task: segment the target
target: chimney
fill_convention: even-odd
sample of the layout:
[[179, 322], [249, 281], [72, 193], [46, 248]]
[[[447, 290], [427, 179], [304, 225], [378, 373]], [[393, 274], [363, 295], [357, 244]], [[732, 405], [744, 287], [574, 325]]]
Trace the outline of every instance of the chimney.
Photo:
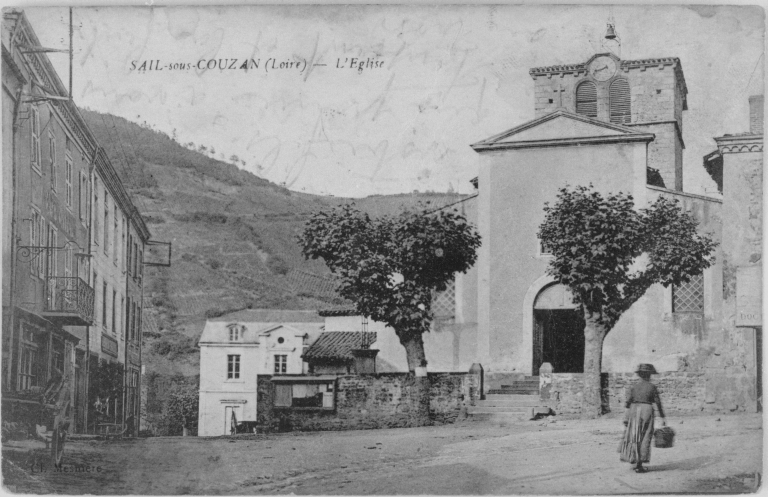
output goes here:
[[750, 115], [750, 133], [757, 135], [763, 135], [764, 109], [764, 95], [754, 95], [749, 97]]

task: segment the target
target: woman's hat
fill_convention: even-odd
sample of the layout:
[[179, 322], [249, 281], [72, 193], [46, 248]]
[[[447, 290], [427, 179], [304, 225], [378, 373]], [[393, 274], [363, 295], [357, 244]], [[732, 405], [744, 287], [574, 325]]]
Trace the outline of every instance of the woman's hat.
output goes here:
[[641, 373], [658, 374], [655, 368], [652, 364], [644, 363], [640, 363], [637, 368], [636, 373]]

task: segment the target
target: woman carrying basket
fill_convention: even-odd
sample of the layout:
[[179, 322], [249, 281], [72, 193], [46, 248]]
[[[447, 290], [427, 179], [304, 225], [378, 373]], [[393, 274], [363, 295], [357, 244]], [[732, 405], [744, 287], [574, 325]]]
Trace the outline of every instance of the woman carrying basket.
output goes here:
[[649, 381], [651, 374], [658, 374], [652, 364], [640, 364], [636, 372], [640, 379], [632, 387], [626, 402], [627, 409], [624, 420], [625, 432], [619, 449], [621, 461], [635, 464], [634, 471], [638, 473], [648, 472], [642, 464], [650, 462], [651, 443], [654, 435], [654, 414], [653, 403], [657, 406], [662, 426], [666, 426], [664, 414], [657, 388]]

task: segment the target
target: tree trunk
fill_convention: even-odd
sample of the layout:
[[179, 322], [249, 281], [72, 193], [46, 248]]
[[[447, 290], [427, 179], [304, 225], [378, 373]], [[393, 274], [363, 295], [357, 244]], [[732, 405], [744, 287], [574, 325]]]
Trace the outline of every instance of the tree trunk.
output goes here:
[[422, 336], [420, 333], [407, 333], [400, 336], [400, 342], [405, 348], [409, 372], [415, 372], [417, 367], [426, 367], [427, 363]]
[[596, 317], [585, 312], [585, 346], [582, 401], [581, 405], [582, 417], [588, 419], [597, 418], [603, 414], [602, 401], [601, 372], [603, 342], [608, 330], [605, 326], [598, 323]]
[[430, 393], [430, 384], [427, 376], [416, 376], [416, 368], [426, 368], [427, 362], [424, 349], [423, 339], [421, 333], [398, 333], [401, 344], [405, 347], [409, 371], [413, 374], [410, 390], [411, 409], [409, 410], [410, 418], [409, 424], [413, 426], [422, 426], [432, 424], [429, 415]]

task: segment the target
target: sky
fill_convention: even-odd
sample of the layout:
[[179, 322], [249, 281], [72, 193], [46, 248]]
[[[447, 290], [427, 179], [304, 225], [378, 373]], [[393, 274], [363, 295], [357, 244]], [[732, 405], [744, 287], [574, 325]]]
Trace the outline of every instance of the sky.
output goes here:
[[[250, 172], [298, 191], [339, 196], [358, 196], [423, 191], [471, 191], [470, 179], [476, 176], [479, 158], [469, 145], [534, 118], [533, 81], [527, 72], [531, 67], [579, 63], [601, 51], [607, 20], [612, 17], [622, 42], [620, 56], [625, 59], [680, 57], [688, 89], [688, 110], [684, 115], [684, 190], [694, 193], [713, 191], [716, 187], [702, 167], [702, 156], [715, 149], [714, 137], [748, 130], [748, 96], [764, 92], [764, 14], [761, 8], [742, 6], [394, 6], [297, 6], [74, 8], [73, 96], [78, 105], [148, 124], [184, 142], [215, 149], [217, 158], [237, 156]], [[44, 47], [65, 48], [68, 42], [68, 9], [36, 6], [25, 11]], [[66, 53], [49, 55], [65, 84], [69, 73]]]

